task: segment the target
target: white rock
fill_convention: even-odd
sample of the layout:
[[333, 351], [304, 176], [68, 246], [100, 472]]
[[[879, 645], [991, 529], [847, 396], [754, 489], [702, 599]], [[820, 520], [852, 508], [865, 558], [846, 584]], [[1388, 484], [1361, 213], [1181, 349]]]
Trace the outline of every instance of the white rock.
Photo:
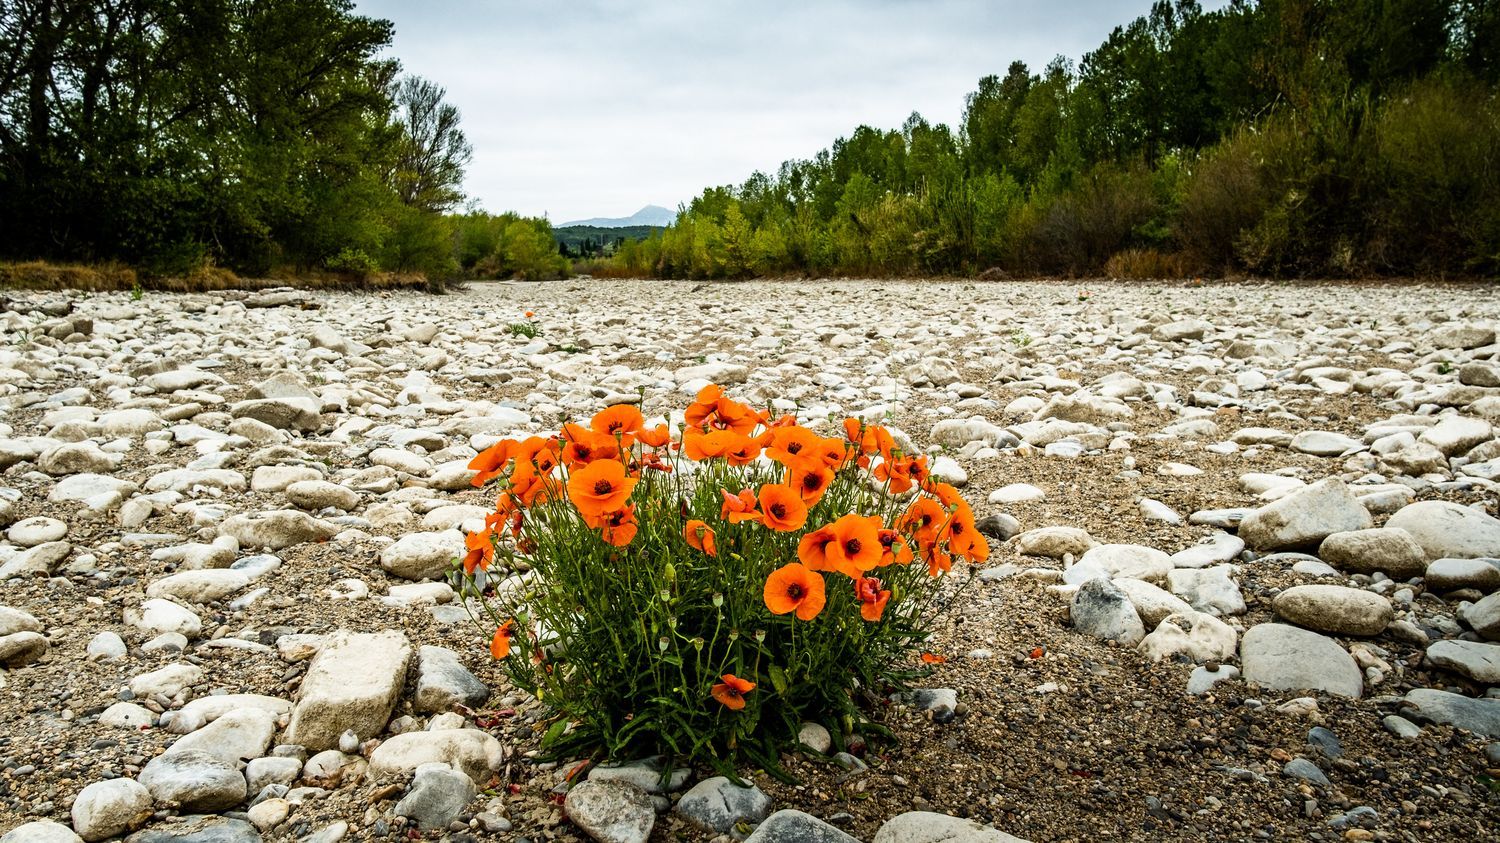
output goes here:
[[1277, 615], [1290, 622], [1321, 632], [1344, 635], [1368, 636], [1379, 635], [1395, 617], [1389, 599], [1371, 592], [1337, 585], [1317, 584], [1294, 586], [1279, 593], [1271, 603]]
[[202, 625], [201, 619], [193, 612], [166, 599], [155, 598], [144, 601], [138, 609], [126, 609], [125, 616], [126, 623], [145, 635], [155, 636], [167, 633], [178, 633], [194, 640], [201, 633]]
[[1234, 657], [1237, 647], [1237, 636], [1235, 630], [1214, 616], [1190, 610], [1187, 614], [1175, 614], [1163, 619], [1156, 629], [1142, 640], [1139, 649], [1146, 658], [1157, 661], [1182, 655], [1194, 662], [1223, 661]]
[[376, 736], [383, 730], [401, 690], [411, 656], [411, 648], [404, 635], [396, 631], [357, 635], [341, 629], [329, 637], [314, 658], [302, 682], [300, 695], [287, 728], [287, 740], [316, 751], [336, 746], [344, 730], [353, 730], [361, 739]]
[[1336, 478], [1330, 478], [1298, 490], [1249, 514], [1239, 526], [1239, 535], [1249, 546], [1262, 550], [1275, 550], [1314, 546], [1333, 533], [1366, 529], [1372, 526], [1370, 514], [1358, 501], [1343, 482]]
[[382, 550], [380, 557], [381, 567], [391, 574], [413, 580], [442, 578], [453, 562], [463, 557], [467, 553], [462, 532], [451, 530], [439, 532], [421, 532], [407, 534]]
[[1444, 501], [1420, 501], [1404, 507], [1387, 521], [1386, 527], [1403, 529], [1421, 546], [1429, 560], [1443, 558], [1491, 558], [1500, 556], [1500, 521], [1475, 509]]
[[1317, 690], [1357, 699], [1363, 695], [1363, 675], [1351, 656], [1333, 640], [1317, 633], [1284, 624], [1266, 623], [1252, 627], [1243, 634], [1240, 645], [1241, 668], [1245, 680], [1279, 691]]

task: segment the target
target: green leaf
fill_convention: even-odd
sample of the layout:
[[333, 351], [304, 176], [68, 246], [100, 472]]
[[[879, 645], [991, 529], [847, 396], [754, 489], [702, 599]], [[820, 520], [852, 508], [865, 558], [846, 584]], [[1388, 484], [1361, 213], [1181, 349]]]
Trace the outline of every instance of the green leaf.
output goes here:
[[778, 665], [771, 665], [768, 669], [768, 671], [773, 687], [779, 695], [785, 695], [789, 686], [789, 681], [783, 668]]
[[567, 728], [567, 721], [560, 719], [552, 724], [544, 735], [540, 745], [544, 748], [549, 747], [564, 734]]

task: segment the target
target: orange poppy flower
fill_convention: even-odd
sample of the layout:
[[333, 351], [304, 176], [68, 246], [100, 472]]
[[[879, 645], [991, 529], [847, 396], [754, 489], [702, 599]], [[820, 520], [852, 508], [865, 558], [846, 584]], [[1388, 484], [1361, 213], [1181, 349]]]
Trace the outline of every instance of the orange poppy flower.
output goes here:
[[949, 550], [953, 553], [967, 558], [976, 563], [984, 562], [989, 556], [989, 548], [987, 540], [976, 528], [972, 512], [967, 509], [954, 513], [950, 518], [944, 534]]
[[856, 581], [855, 588], [856, 596], [861, 605], [861, 614], [864, 619], [871, 622], [879, 621], [892, 594], [890, 590], [880, 588], [883, 584], [879, 579], [868, 577], [861, 577]]
[[690, 546], [703, 552], [709, 556], [717, 556], [715, 532], [706, 523], [700, 520], [688, 520], [684, 529], [684, 538]]
[[467, 551], [463, 561], [463, 568], [466, 574], [472, 575], [476, 569], [487, 570], [494, 556], [495, 549], [493, 543], [495, 535], [492, 528], [482, 531], [467, 533], [465, 540]]
[[852, 454], [843, 440], [836, 438], [820, 438], [814, 447], [810, 458], [821, 462], [827, 468], [835, 471], [846, 463]]
[[729, 464], [735, 466], [743, 466], [754, 462], [761, 454], [762, 448], [759, 442], [753, 437], [737, 434], [733, 445], [724, 455]]
[[730, 430], [717, 430], [705, 433], [692, 429], [684, 431], [683, 444], [684, 453], [690, 460], [699, 461], [719, 457], [727, 457], [733, 452], [738, 452], [747, 447], [746, 443], [755, 444], [749, 438]]
[[919, 546], [929, 546], [937, 541], [939, 528], [947, 518], [947, 513], [937, 501], [926, 497], [918, 497], [908, 508], [898, 520], [897, 527], [915, 539]]
[[828, 526], [833, 534], [833, 540], [825, 546], [826, 563], [830, 569], [841, 572], [857, 580], [865, 572], [877, 567], [883, 550], [879, 540], [880, 518], [875, 516], [862, 516], [853, 513], [843, 516]]
[[843, 423], [847, 440], [856, 446], [863, 454], [873, 454], [878, 453], [889, 458], [895, 448], [895, 442], [888, 430], [880, 425], [862, 423], [859, 419], [847, 418]]
[[821, 498], [834, 478], [835, 473], [820, 463], [804, 461], [789, 469], [786, 485], [795, 490], [809, 506], [815, 505]]
[[939, 500], [945, 508], [951, 508], [968, 509], [969, 505], [960, 492], [953, 485], [946, 483], [929, 483], [924, 487]]
[[804, 526], [808, 513], [807, 506], [796, 491], [782, 485], [767, 484], [761, 487], [759, 495], [760, 510], [762, 514], [761, 523], [774, 530], [785, 532], [796, 530]]
[[715, 384], [710, 384], [699, 390], [692, 403], [685, 409], [685, 421], [691, 427], [701, 427], [707, 418], [716, 410], [718, 400], [723, 397], [723, 388]]
[[820, 440], [816, 434], [804, 427], [795, 426], [771, 429], [768, 433], [769, 442], [766, 446], [766, 456], [786, 466], [796, 465], [812, 456]]
[[939, 664], [944, 663], [947, 661], [946, 657], [928, 652], [921, 653], [921, 659], [924, 663], [931, 664]]
[[479, 487], [502, 473], [512, 457], [518, 443], [511, 439], [504, 439], [481, 452], [470, 461], [467, 467], [478, 472], [470, 482], [475, 487]]
[[830, 525], [815, 530], [804, 534], [799, 541], [798, 554], [800, 561], [810, 569], [816, 571], [832, 570], [827, 557], [828, 546], [837, 539]]
[[721, 388], [715, 385], [709, 385], [699, 392], [695, 400], [685, 411], [685, 422], [689, 427], [704, 430], [732, 430], [743, 435], [749, 435], [760, 422], [760, 416], [745, 405], [724, 397]]
[[622, 509], [639, 481], [627, 478], [624, 466], [616, 460], [601, 460], [578, 469], [570, 474], [567, 485], [569, 499], [585, 517], [596, 516]]
[[610, 407], [598, 413], [592, 418], [590, 426], [594, 432], [613, 438], [620, 437], [623, 444], [628, 447], [634, 436], [644, 428], [644, 418], [637, 408], [628, 404], [618, 404]]
[[726, 490], [720, 490], [724, 500], [721, 506], [720, 519], [732, 523], [737, 523], [747, 520], [759, 520], [759, 515], [755, 512], [757, 503], [754, 493], [749, 489], [744, 489], [736, 495], [732, 495]]
[[631, 543], [638, 532], [638, 523], [636, 518], [634, 505], [628, 505], [623, 508], [594, 517], [584, 516], [585, 522], [591, 527], [600, 531], [602, 540], [613, 546], [622, 547]]
[[732, 674], [723, 674], [721, 682], [712, 686], [711, 691], [711, 696], [729, 709], [737, 711], [743, 709], [745, 705], [744, 695], [755, 689], [756, 683], [736, 677]]
[[952, 566], [952, 556], [936, 543], [923, 547], [923, 559], [927, 562], [929, 575], [935, 577], [950, 571]]
[[805, 565], [793, 562], [777, 569], [768, 576], [764, 589], [764, 598], [767, 608], [775, 615], [794, 613], [797, 618], [804, 621], [811, 621], [821, 612], [826, 603], [825, 583], [821, 575]]
[[586, 465], [600, 459], [619, 459], [619, 444], [613, 436], [596, 432], [575, 424], [565, 424], [563, 430], [565, 445], [562, 451], [561, 460], [570, 467]]
[[872, 476], [879, 482], [887, 484], [889, 491], [894, 494], [903, 494], [911, 489], [915, 484], [911, 475], [913, 460], [909, 458], [894, 458], [882, 459], [875, 467], [872, 472]]
[[496, 630], [492, 638], [490, 649], [492, 656], [498, 660], [505, 659], [509, 654], [514, 633], [514, 620], [508, 620]]
[[668, 444], [671, 439], [670, 430], [666, 424], [660, 424], [653, 428], [641, 430], [636, 436], [637, 440], [650, 448], [660, 448]]
[[906, 565], [912, 562], [914, 558], [913, 552], [905, 537], [895, 529], [881, 529], [878, 533], [878, 539], [882, 547], [882, 553], [879, 566], [886, 566], [892, 564]]
[[552, 484], [549, 477], [531, 472], [527, 472], [512, 479], [511, 495], [525, 506], [530, 507], [550, 499], [552, 495]]

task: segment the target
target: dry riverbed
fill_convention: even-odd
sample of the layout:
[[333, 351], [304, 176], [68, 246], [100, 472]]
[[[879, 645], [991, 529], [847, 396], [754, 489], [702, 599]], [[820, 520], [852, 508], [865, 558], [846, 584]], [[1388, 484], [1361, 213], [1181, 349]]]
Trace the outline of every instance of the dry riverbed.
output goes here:
[[[752, 840], [972, 840], [1486, 840], [1500, 824], [1500, 431], [1500, 299], [1488, 287], [1439, 285], [1127, 284], [992, 283], [815, 281], [720, 284], [580, 281], [479, 284], [452, 295], [261, 292], [169, 295], [6, 293], [0, 324], [0, 744], [0, 841], [213, 841], [381, 839], [588, 840], [581, 827], [641, 819], [653, 840], [713, 840], [684, 793], [712, 775], [698, 770], [678, 789], [612, 815], [564, 796], [569, 769], [532, 760], [546, 712], [507, 685], [440, 573], [493, 498], [467, 484], [474, 451], [513, 431], [542, 431], [639, 395], [648, 418], [680, 406], [709, 378], [756, 404], [779, 400], [810, 422], [857, 413], [901, 429], [958, 482], [994, 537], [991, 562], [958, 578], [929, 650], [947, 657], [921, 686], [957, 692], [877, 703], [897, 743], [870, 742], [841, 764], [801, 754], [783, 759], [797, 786], [745, 769], [775, 814]], [[530, 310], [539, 335], [511, 332]], [[755, 822], [724, 826], [742, 839]]]

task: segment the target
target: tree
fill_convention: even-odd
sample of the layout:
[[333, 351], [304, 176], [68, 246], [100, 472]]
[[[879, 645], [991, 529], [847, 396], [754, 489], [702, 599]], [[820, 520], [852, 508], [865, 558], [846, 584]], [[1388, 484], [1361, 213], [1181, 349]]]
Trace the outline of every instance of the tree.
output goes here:
[[401, 132], [398, 156], [392, 178], [395, 189], [403, 204], [433, 212], [449, 209], [463, 200], [461, 186], [465, 168], [472, 158], [472, 149], [460, 127], [460, 113], [456, 107], [444, 101], [445, 89], [418, 76], [404, 76], [395, 86], [392, 96], [396, 110], [396, 122]]

